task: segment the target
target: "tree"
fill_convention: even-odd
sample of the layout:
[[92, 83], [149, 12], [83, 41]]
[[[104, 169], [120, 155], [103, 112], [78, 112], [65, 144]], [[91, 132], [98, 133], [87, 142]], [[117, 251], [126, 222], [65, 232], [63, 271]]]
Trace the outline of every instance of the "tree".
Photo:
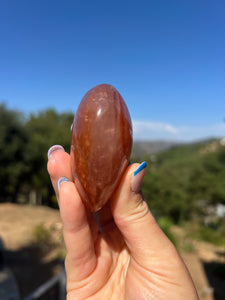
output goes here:
[[40, 112], [37, 114], [31, 114], [29, 119], [25, 126], [28, 138], [28, 143], [26, 147], [26, 151], [25, 160], [29, 168], [29, 177], [28, 181], [29, 189], [36, 191], [37, 198], [39, 198], [39, 202], [43, 202], [47, 204], [50, 204], [51, 195], [53, 195], [53, 192], [47, 172], [46, 168], [47, 162], [47, 152], [50, 147], [55, 144], [60, 144], [64, 147], [67, 152], [70, 148], [70, 137], [71, 133], [70, 129], [73, 121], [74, 115], [71, 113], [64, 113], [60, 114], [52, 109], [48, 109], [48, 110]]
[[27, 171], [27, 167], [24, 161], [24, 149], [27, 142], [27, 138], [26, 133], [24, 129], [24, 119], [22, 114], [16, 111], [7, 109], [5, 104], [0, 104], [0, 184], [0, 201], [16, 201], [15, 195], [17, 195], [19, 191], [21, 186], [21, 182], [25, 175]]

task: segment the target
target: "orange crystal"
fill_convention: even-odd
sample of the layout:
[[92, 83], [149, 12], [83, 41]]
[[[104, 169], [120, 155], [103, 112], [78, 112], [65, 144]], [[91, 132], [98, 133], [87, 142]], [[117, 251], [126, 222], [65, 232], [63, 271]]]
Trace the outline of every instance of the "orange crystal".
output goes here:
[[132, 146], [132, 127], [130, 115], [126, 105], [121, 95], [113, 86], [106, 84], [102, 84], [93, 88], [86, 93], [81, 102], [76, 113], [72, 127], [71, 144], [71, 148], [72, 170], [75, 184], [82, 199], [87, 208], [92, 212], [97, 211], [102, 208], [112, 195], [116, 188], [128, 164]]

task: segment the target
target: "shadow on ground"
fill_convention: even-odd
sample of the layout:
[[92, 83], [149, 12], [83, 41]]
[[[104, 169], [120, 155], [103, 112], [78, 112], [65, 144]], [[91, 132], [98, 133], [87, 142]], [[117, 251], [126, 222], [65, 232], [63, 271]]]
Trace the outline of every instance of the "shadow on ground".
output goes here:
[[60, 265], [59, 259], [55, 259], [49, 262], [43, 262], [43, 256], [42, 251], [38, 248], [32, 245], [27, 246], [22, 248], [16, 251], [8, 251], [6, 248], [4, 253], [6, 265], [11, 269], [17, 281], [20, 293], [22, 299], [33, 291], [46, 281], [53, 277], [59, 269]]
[[211, 262], [203, 262], [203, 264], [209, 283], [212, 288], [213, 286], [215, 300], [225, 300], [225, 263]]

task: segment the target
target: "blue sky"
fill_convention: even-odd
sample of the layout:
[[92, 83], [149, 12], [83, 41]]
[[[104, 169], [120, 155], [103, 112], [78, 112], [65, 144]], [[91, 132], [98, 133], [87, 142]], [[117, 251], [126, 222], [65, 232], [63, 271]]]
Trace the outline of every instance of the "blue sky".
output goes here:
[[101, 83], [110, 83], [117, 88], [127, 103], [133, 122], [135, 139], [149, 139], [190, 140], [214, 136], [225, 136], [225, 0], [161, 0], [131, 1], [66, 0], [62, 1], [34, 0], [0, 0], [0, 102], [4, 101], [9, 108], [18, 109], [26, 113], [39, 111], [50, 107], [60, 111], [76, 111], [80, 101], [85, 93], [94, 86]]

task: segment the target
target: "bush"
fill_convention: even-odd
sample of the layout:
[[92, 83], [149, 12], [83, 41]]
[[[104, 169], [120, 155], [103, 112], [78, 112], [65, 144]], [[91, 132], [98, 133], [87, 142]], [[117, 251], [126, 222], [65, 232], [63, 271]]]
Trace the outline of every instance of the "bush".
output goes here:
[[193, 224], [189, 223], [187, 230], [188, 232], [186, 236], [188, 238], [200, 240], [220, 246], [225, 246], [225, 226], [224, 222], [218, 223], [217, 223], [215, 227], [214, 227], [210, 225], [210, 227], [205, 225], [202, 220], [197, 223]]
[[169, 218], [165, 217], [160, 217], [157, 221], [160, 227], [166, 235], [175, 246], [177, 246], [177, 241], [175, 235], [172, 233], [171, 228], [172, 224], [173, 224], [171, 220]]
[[34, 245], [44, 251], [47, 251], [54, 247], [55, 243], [53, 240], [51, 230], [46, 228], [43, 224], [39, 224], [34, 228], [33, 232], [34, 240]]

